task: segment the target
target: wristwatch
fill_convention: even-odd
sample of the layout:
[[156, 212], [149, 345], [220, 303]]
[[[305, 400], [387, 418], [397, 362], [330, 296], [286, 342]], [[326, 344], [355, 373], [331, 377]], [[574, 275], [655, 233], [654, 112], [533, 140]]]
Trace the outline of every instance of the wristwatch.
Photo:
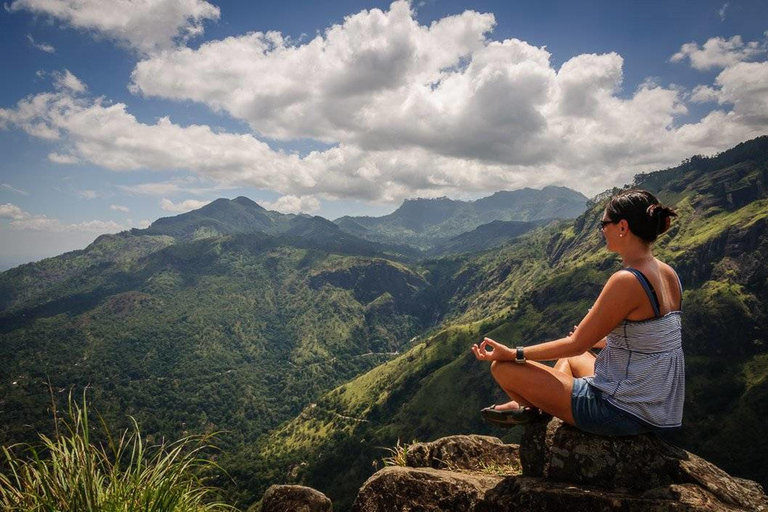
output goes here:
[[526, 362], [525, 356], [524, 353], [524, 347], [517, 347], [516, 350], [516, 356], [514, 361], [519, 364], [525, 364]]

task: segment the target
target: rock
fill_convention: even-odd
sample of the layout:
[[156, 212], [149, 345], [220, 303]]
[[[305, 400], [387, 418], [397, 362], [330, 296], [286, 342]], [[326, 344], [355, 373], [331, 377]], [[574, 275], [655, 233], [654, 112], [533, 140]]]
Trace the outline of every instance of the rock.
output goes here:
[[500, 439], [488, 436], [472, 435], [458, 435], [443, 438], [429, 443], [417, 443], [409, 446], [406, 456], [406, 464], [410, 467], [429, 467], [439, 469], [449, 469], [476, 470], [490, 465], [519, 467], [519, 446], [515, 444], [504, 445]]
[[[684, 450], [672, 446], [652, 435], [612, 438], [592, 435], [569, 426], [556, 418], [547, 424], [539, 423], [528, 426], [521, 442], [520, 455], [524, 476], [537, 477], [552, 481], [564, 482], [635, 494], [661, 489], [681, 489], [680, 485], [694, 484], [714, 496], [722, 505], [751, 510], [768, 510], [768, 500], [758, 484], [732, 477], [719, 468], [699, 457]], [[687, 490], [683, 493], [689, 497], [694, 491]]]
[[[408, 467], [388, 467], [376, 473], [364, 483], [354, 504], [353, 512], [449, 511], [456, 512], [560, 511], [579, 512], [605, 511], [632, 512], [707, 511], [711, 512], [768, 511], [768, 499], [759, 485], [754, 482], [733, 477], [694, 454], [672, 446], [651, 435], [617, 438], [607, 438], [584, 433], [555, 419], [548, 424], [540, 423], [528, 425], [519, 450], [524, 475], [501, 476], [477, 470], [492, 461], [497, 465], [515, 459], [516, 445], [505, 445], [496, 438], [480, 436], [454, 436], [411, 446], [406, 457]], [[450, 467], [451, 472], [431, 466]]]
[[498, 477], [466, 474], [429, 468], [413, 468], [394, 466], [389, 466], [377, 472], [362, 487], [353, 505], [353, 512], [380, 512], [417, 510], [421, 512], [438, 512], [442, 511], [461, 512], [474, 511], [488, 490], [498, 485], [504, 478]]
[[408, 511], [431, 512], [445, 511], [456, 512], [504, 512], [520, 510], [529, 512], [548, 511], [591, 512], [596, 510], [608, 512], [697, 512], [701, 511], [718, 512], [734, 512], [742, 509], [725, 505], [709, 492], [693, 484], [681, 485], [657, 490], [654, 495], [633, 495], [594, 489], [576, 487], [572, 485], [535, 478], [509, 476], [473, 475], [429, 468], [413, 468], [392, 466], [379, 471], [364, 484], [353, 506], [353, 512], [397, 512]]
[[539, 478], [517, 477], [506, 477], [502, 483], [487, 493], [485, 499], [476, 507], [475, 512], [497, 512], [518, 510], [530, 512], [547, 511], [590, 512], [598, 511], [611, 512], [703, 512], [734, 512], [742, 509], [725, 505], [709, 492], [697, 486], [690, 484], [660, 489], [653, 495], [635, 495], [584, 487], [578, 487], [571, 484], [547, 481]]
[[332, 512], [332, 505], [331, 500], [322, 493], [314, 489], [307, 487], [295, 485], [272, 485], [267, 490], [263, 498], [261, 512]]

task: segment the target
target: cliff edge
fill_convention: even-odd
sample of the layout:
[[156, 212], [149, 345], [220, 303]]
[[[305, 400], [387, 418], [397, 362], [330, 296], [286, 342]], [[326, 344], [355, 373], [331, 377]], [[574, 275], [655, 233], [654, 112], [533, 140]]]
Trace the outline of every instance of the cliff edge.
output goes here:
[[[612, 438], [590, 435], [555, 420], [528, 425], [520, 445], [506, 445], [496, 438], [484, 436], [452, 436], [429, 443], [420, 443], [409, 446], [405, 455], [405, 466], [388, 466], [374, 474], [361, 488], [353, 507], [353, 512], [390, 512], [410, 510], [463, 512], [542, 511], [728, 511], [768, 511], [768, 498], [758, 483], [731, 476], [700, 457], [671, 445], [652, 435]], [[269, 507], [265, 502], [262, 512], [283, 512], [282, 508]]]

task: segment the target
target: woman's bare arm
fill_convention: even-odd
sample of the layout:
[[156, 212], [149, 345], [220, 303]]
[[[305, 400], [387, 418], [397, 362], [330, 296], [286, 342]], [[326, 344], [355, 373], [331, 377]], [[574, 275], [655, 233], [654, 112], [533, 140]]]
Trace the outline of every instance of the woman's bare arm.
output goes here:
[[[633, 292], [633, 283], [637, 279], [629, 272], [618, 272], [610, 277], [593, 306], [571, 335], [563, 338], [533, 346], [525, 347], [525, 359], [536, 361], [552, 360], [579, 355], [594, 346], [604, 346], [606, 336], [639, 305], [639, 296]], [[486, 337], [481, 346], [473, 345], [473, 351], [479, 360], [514, 360], [515, 351]], [[487, 352], [486, 346], [493, 347], [493, 352]]]

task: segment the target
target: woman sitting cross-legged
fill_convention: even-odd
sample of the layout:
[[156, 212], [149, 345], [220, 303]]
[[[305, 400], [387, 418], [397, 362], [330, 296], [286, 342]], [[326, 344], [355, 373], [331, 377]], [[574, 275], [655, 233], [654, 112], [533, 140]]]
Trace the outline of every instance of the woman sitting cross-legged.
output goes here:
[[[668, 229], [674, 210], [661, 205], [650, 192], [639, 190], [628, 190], [609, 199], [600, 226], [609, 250], [621, 255], [624, 268], [610, 277], [590, 311], [568, 337], [532, 346], [510, 348], [489, 338], [471, 347], [477, 359], [491, 362], [491, 374], [512, 401], [484, 409], [481, 414], [488, 421], [503, 427], [524, 423], [548, 413], [587, 432], [603, 435], [618, 436], [660, 431], [681, 426], [684, 395], [684, 360], [681, 343], [681, 317], [682, 286], [675, 270], [654, 257], [652, 248], [657, 236]], [[604, 347], [596, 358], [588, 350], [594, 347]], [[538, 362], [558, 360], [553, 368]]]

